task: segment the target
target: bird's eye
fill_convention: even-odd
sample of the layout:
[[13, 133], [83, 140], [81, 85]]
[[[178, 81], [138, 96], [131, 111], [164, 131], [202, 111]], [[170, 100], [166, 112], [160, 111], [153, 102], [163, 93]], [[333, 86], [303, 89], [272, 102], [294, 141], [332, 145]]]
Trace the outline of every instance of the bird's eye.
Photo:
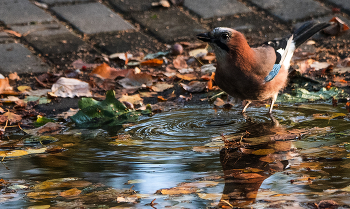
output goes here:
[[229, 38], [229, 34], [227, 33], [223, 33], [222, 35], [221, 33], [221, 37], [223, 40], [227, 40]]

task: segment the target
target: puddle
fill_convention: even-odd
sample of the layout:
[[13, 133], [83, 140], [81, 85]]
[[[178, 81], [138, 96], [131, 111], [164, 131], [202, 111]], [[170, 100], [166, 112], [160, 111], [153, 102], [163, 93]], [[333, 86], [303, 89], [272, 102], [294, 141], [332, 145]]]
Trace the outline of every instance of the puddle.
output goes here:
[[[265, 107], [249, 109], [246, 115], [239, 114], [240, 109], [233, 109], [229, 111], [215, 110], [210, 106], [190, 106], [185, 108], [157, 114], [151, 117], [142, 117], [137, 124], [123, 129], [108, 132], [103, 130], [69, 130], [63, 134], [34, 143], [35, 139], [17, 134], [0, 142], [0, 155], [4, 158], [0, 170], [0, 190], [0, 208], [74, 208], [78, 207], [93, 208], [228, 208], [236, 207], [259, 208], [275, 207], [280, 208], [313, 208], [312, 204], [325, 200], [333, 200], [342, 207], [349, 206], [350, 178], [349, 142], [350, 137], [349, 120], [343, 117], [327, 118], [330, 113], [344, 113], [346, 109], [333, 107], [327, 104], [313, 104], [294, 107], [284, 107], [274, 110], [275, 118], [270, 118]], [[315, 118], [314, 114], [322, 114], [325, 118]]]

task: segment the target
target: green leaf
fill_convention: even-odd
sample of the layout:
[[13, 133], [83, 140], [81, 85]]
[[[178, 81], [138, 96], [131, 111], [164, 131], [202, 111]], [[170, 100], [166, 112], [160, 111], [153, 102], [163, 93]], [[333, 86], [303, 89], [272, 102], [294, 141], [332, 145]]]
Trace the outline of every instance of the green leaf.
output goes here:
[[54, 122], [54, 121], [53, 119], [49, 119], [45, 117], [39, 115], [38, 114], [37, 119], [34, 123], [35, 128], [36, 127], [39, 127], [44, 125], [49, 122]]
[[79, 102], [79, 106], [80, 110], [73, 116], [71, 116], [72, 121], [80, 128], [90, 128], [111, 127], [124, 124], [122, 123], [135, 122], [140, 114], [140, 112], [128, 110], [126, 106], [117, 99], [115, 97], [115, 92], [112, 90], [106, 92], [106, 99], [100, 102], [90, 98], [82, 98]]

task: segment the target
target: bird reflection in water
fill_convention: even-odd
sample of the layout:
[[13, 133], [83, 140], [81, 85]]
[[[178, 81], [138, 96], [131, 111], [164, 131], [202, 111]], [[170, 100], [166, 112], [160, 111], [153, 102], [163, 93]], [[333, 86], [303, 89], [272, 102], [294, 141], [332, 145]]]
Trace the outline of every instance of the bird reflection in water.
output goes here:
[[296, 139], [298, 135], [288, 133], [284, 128], [280, 126], [277, 120], [271, 116], [271, 121], [262, 123], [255, 122], [248, 118], [245, 126], [240, 129], [237, 133], [231, 135], [225, 136], [225, 147], [220, 152], [220, 159], [224, 174], [225, 184], [222, 196], [218, 207], [223, 208], [242, 207], [254, 202], [260, 187], [263, 181], [275, 173], [285, 170], [289, 164], [288, 160], [293, 158], [296, 154], [291, 140]]

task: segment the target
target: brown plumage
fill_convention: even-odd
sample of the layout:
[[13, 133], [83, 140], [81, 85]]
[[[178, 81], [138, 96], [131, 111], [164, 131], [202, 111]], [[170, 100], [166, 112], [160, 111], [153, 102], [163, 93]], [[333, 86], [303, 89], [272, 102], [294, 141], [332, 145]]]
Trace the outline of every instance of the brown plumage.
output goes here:
[[220, 88], [230, 95], [236, 98], [247, 101], [242, 111], [243, 113], [251, 102], [256, 100], [261, 101], [271, 99], [271, 105], [269, 111], [271, 114], [274, 103], [280, 90], [284, 88], [287, 83], [288, 71], [294, 50], [311, 36], [329, 25], [328, 23], [324, 23], [316, 24], [311, 22], [304, 25], [297, 30], [289, 37], [276, 41], [270, 41], [265, 43], [261, 46], [256, 48], [251, 48], [248, 44], [243, 34], [233, 29], [227, 28], [216, 28], [210, 32], [197, 35], [199, 39], [209, 43], [214, 50], [217, 60], [217, 67], [215, 77], [215, 81]]

